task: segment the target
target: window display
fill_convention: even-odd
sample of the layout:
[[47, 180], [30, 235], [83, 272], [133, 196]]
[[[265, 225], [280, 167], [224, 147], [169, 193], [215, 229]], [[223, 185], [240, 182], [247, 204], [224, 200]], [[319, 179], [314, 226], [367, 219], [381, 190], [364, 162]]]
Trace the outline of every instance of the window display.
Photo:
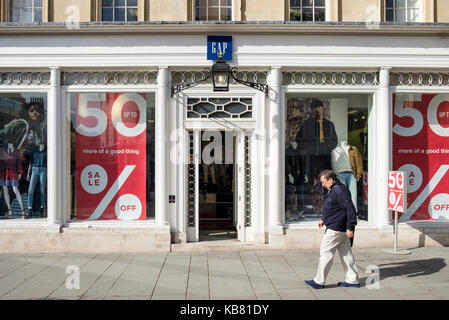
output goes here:
[[352, 94], [323, 94], [319, 96], [302, 94], [287, 94], [285, 153], [285, 206], [287, 223], [319, 221], [321, 215], [321, 211], [326, 192], [318, 179], [320, 172], [327, 169], [333, 169], [342, 183], [348, 186], [359, 219], [367, 220], [367, 205], [365, 187], [362, 182], [367, 170], [367, 134], [368, 130], [367, 121], [370, 95]]
[[5, 217], [11, 219], [17, 217], [24, 219], [28, 217], [46, 217], [46, 193], [47, 159], [46, 145], [47, 141], [46, 122], [46, 94], [29, 94], [9, 93], [11, 94], [0, 94], [0, 174], [1, 196], [0, 211], [5, 213]]
[[71, 113], [70, 130], [71, 144], [70, 148], [71, 156], [71, 169], [70, 173], [71, 191], [71, 219], [78, 220], [123, 220], [128, 221], [154, 218], [154, 94], [138, 93], [73, 93], [68, 96]]

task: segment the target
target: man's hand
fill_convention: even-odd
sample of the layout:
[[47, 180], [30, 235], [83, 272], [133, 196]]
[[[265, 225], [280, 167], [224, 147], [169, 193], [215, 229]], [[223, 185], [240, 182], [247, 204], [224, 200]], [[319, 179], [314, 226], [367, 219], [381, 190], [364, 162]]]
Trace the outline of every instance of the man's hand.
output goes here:
[[324, 223], [321, 219], [318, 223], [318, 227], [321, 228], [323, 227]]
[[347, 229], [346, 234], [348, 238], [353, 238], [354, 236], [354, 235], [353, 231], [349, 230], [348, 231]]

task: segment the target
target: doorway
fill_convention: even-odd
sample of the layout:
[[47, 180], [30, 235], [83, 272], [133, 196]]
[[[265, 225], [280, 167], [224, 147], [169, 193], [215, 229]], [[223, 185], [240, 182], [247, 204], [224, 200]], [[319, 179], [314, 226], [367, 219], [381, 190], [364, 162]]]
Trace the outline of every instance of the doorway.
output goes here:
[[251, 198], [251, 178], [252, 174], [250, 156], [250, 133], [242, 130], [225, 130], [216, 129], [212, 130], [196, 130], [188, 131], [188, 163], [186, 168], [187, 194], [187, 238], [189, 242], [203, 241], [226, 240], [236, 239], [240, 241], [247, 241], [248, 235], [251, 231], [251, 215], [252, 211]]

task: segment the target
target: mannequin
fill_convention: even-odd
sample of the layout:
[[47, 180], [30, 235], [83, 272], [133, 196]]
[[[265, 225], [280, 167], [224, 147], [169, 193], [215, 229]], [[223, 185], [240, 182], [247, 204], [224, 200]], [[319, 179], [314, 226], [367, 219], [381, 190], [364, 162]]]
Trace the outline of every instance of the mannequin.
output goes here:
[[28, 211], [31, 216], [34, 214], [32, 209], [34, 200], [34, 195], [38, 179], [40, 183], [40, 204], [41, 214], [46, 215], [44, 214], [45, 202], [45, 193], [47, 177], [47, 152], [46, 148], [44, 144], [40, 144], [38, 150], [33, 151], [33, 161], [31, 162], [28, 170], [27, 181], [30, 181], [28, 193]]
[[332, 152], [332, 167], [334, 171], [337, 175], [341, 183], [346, 185], [350, 192], [352, 201], [357, 213], [357, 180], [353, 173], [353, 168], [351, 164], [350, 155], [350, 149], [353, 147], [349, 145], [348, 146], [347, 141], [343, 140]]
[[24, 210], [21, 196], [18, 188], [22, 170], [22, 162], [19, 151], [14, 149], [14, 145], [12, 143], [8, 143], [7, 150], [2, 149], [0, 152], [0, 185], [2, 186], [4, 197], [8, 210], [8, 219], [13, 218], [13, 213], [11, 209], [11, 204], [8, 187], [11, 186], [21, 209], [22, 219], [25, 219], [26, 217]]

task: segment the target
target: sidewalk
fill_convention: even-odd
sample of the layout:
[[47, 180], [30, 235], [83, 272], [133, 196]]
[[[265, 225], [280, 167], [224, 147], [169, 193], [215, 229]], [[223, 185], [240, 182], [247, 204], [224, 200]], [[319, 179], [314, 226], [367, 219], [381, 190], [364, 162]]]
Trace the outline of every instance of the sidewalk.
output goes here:
[[[282, 300], [371, 299], [430, 299], [434, 300], [449, 299], [449, 248], [442, 247], [412, 248], [412, 254], [405, 256], [386, 255], [381, 249], [353, 249], [357, 263], [361, 280], [361, 288], [339, 288], [336, 283], [344, 280], [343, 269], [337, 254], [325, 288], [320, 290], [311, 289], [304, 284], [304, 280], [312, 279], [315, 275], [319, 256], [319, 250], [276, 250], [225, 252], [201, 252], [189, 253], [179, 252], [147, 254], [140, 253], [134, 254], [0, 254], [0, 296], [2, 300], [19, 299], [97, 299], [210, 300], [246, 299]], [[367, 289], [366, 280], [369, 275], [365, 270], [369, 265], [377, 265], [380, 270], [379, 289]], [[72, 271], [66, 272], [67, 266], [75, 266], [79, 268], [79, 289], [67, 289], [66, 278], [77, 275]], [[68, 283], [76, 285], [76, 280]]]

